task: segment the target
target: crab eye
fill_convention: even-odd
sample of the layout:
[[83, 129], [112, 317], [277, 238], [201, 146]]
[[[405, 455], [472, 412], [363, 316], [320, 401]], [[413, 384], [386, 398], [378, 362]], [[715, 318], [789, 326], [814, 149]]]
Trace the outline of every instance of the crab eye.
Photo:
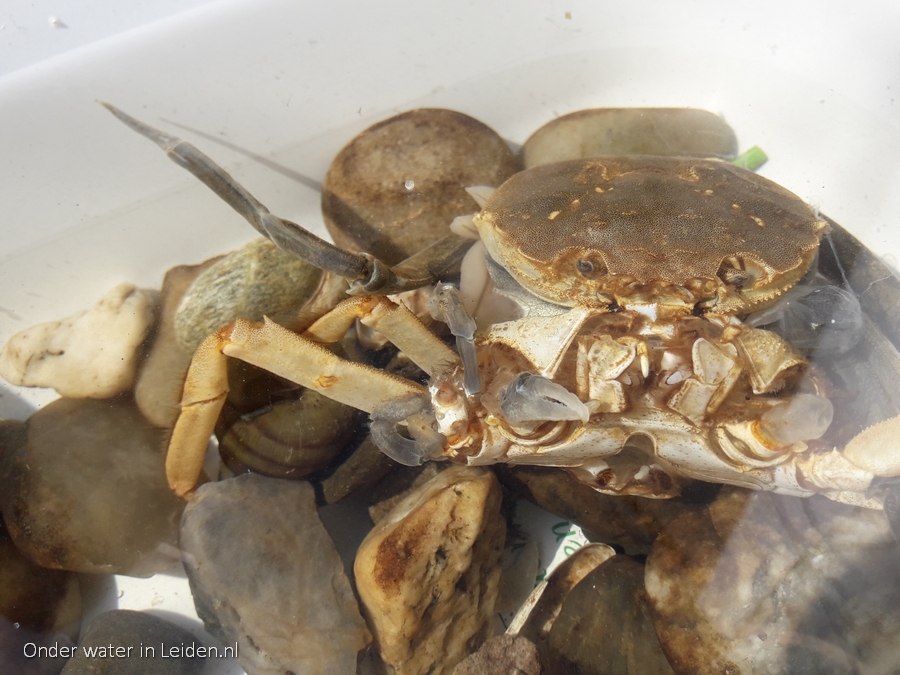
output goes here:
[[603, 262], [593, 257], [580, 258], [576, 262], [576, 269], [579, 274], [585, 278], [590, 279], [595, 279], [600, 277], [606, 275], [608, 270]]
[[766, 279], [767, 275], [765, 268], [755, 261], [740, 257], [735, 256], [724, 259], [719, 268], [718, 277], [727, 284], [740, 289], [747, 287], [751, 288], [755, 287], [760, 280]]
[[751, 277], [743, 270], [724, 266], [719, 270], [719, 276], [726, 284], [738, 287], [739, 288], [744, 286]]

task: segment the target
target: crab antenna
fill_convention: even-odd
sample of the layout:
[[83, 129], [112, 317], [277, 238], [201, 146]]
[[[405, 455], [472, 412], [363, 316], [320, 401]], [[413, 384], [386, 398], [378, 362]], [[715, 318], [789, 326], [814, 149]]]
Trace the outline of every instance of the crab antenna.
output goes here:
[[433, 314], [437, 313], [443, 321], [447, 323], [452, 335], [456, 338], [457, 350], [462, 360], [464, 372], [464, 388], [467, 395], [471, 396], [480, 393], [481, 389], [480, 377], [474, 338], [476, 323], [463, 307], [459, 290], [450, 284], [442, 283], [436, 285], [435, 289], [430, 301], [434, 308]]

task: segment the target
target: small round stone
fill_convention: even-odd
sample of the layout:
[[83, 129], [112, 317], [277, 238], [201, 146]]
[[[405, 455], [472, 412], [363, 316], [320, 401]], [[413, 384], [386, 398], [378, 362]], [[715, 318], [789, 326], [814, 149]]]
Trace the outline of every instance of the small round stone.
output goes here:
[[357, 252], [367, 252], [392, 266], [449, 234], [449, 226], [455, 217], [473, 213], [479, 209], [464, 188], [481, 185], [497, 187], [520, 168], [518, 161], [501, 137], [484, 124], [464, 114], [444, 109], [418, 109], [401, 114], [372, 126], [352, 140], [335, 158], [325, 178], [322, 193], [322, 208], [326, 226], [338, 247]]

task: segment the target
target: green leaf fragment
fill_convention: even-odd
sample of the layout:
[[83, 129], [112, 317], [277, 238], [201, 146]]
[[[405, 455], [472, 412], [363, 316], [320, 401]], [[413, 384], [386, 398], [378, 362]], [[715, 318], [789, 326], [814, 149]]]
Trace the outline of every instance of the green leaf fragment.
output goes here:
[[762, 149], [757, 146], [753, 146], [733, 160], [733, 164], [739, 167], [753, 171], [758, 170], [769, 158]]

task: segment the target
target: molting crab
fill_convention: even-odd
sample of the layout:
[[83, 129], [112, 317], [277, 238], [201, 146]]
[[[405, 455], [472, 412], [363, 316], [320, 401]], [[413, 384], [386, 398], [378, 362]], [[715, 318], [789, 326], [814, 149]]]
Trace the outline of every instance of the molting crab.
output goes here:
[[[565, 467], [599, 491], [662, 498], [677, 495], [684, 477], [802, 496], [821, 493], [839, 501], [878, 508], [882, 498], [872, 486], [878, 479], [900, 475], [900, 454], [892, 440], [900, 431], [900, 418], [888, 416], [865, 429], [833, 424], [832, 383], [785, 339], [741, 319], [776, 305], [812, 269], [827, 223], [798, 197], [770, 181], [722, 161], [679, 157], [631, 156], [574, 159], [528, 168], [494, 190], [471, 190], [482, 209], [471, 218], [455, 221], [453, 233], [393, 268], [370, 255], [346, 252], [275, 216], [202, 153], [181, 140], [147, 126], [108, 105], [118, 118], [165, 149], [171, 158], [203, 180], [265, 236], [320, 268], [350, 280], [350, 293], [299, 335], [275, 323], [239, 320], [206, 338], [193, 357], [166, 464], [171, 487], [186, 496], [196, 485], [205, 448], [227, 392], [226, 357], [239, 358], [370, 414], [372, 436], [385, 453], [407, 465], [440, 458], [473, 464], [504, 462]], [[428, 386], [337, 356], [323, 345], [339, 341], [357, 321], [380, 333], [429, 375]], [[426, 328], [395, 295], [436, 284], [429, 306], [456, 338], [456, 351]], [[468, 249], [459, 288], [442, 282]]]

